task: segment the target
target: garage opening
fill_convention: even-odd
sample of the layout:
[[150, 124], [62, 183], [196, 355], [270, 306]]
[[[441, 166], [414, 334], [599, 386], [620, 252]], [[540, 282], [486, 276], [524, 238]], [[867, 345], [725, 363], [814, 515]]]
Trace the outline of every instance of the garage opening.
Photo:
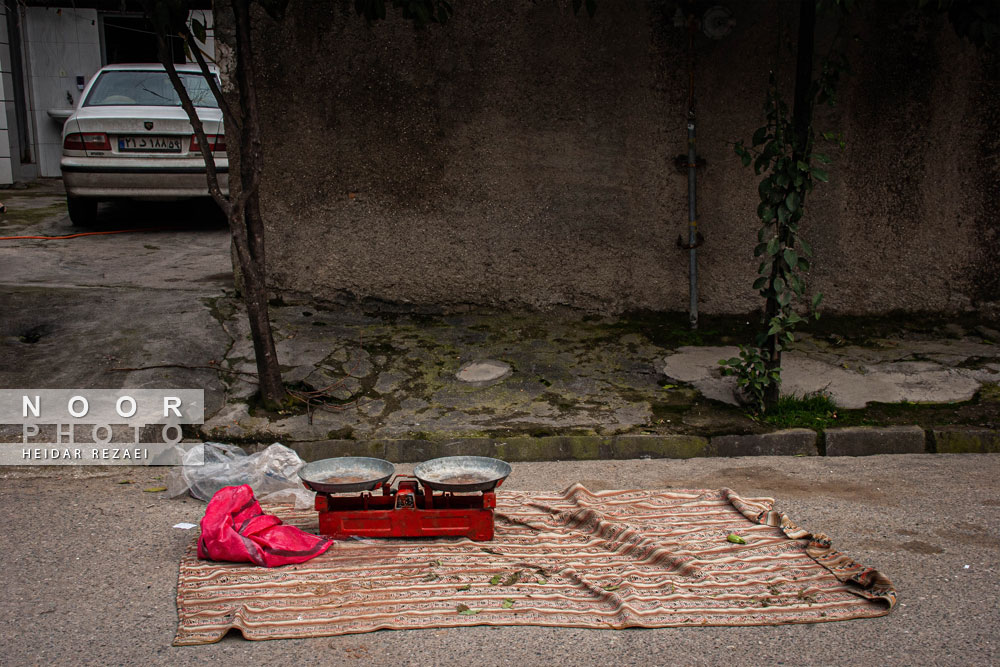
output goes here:
[[[154, 63], [159, 62], [154, 31], [149, 20], [140, 15], [105, 14], [101, 16], [101, 29], [103, 48], [103, 64], [134, 63]], [[173, 63], [184, 63], [186, 59], [182, 40], [178, 37], [170, 37], [169, 42]]]

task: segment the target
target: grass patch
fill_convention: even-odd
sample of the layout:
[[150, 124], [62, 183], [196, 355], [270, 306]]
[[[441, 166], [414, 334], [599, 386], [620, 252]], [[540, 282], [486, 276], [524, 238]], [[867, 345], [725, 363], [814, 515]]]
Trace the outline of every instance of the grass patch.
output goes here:
[[816, 429], [823, 429], [834, 424], [840, 423], [838, 416], [838, 408], [826, 394], [811, 394], [804, 397], [782, 396], [775, 407], [765, 413], [761, 421], [765, 423], [783, 428], [791, 428], [800, 427]]

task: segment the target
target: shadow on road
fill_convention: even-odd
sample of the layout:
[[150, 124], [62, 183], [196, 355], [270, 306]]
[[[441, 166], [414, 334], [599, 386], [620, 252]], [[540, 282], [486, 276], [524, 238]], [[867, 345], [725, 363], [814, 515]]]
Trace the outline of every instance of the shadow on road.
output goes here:
[[167, 228], [173, 230], [217, 230], [227, 228], [227, 223], [224, 215], [212, 199], [206, 199], [171, 201], [119, 201], [103, 202], [99, 205], [96, 223], [88, 227], [74, 226], [76, 231], [107, 231], [117, 229]]

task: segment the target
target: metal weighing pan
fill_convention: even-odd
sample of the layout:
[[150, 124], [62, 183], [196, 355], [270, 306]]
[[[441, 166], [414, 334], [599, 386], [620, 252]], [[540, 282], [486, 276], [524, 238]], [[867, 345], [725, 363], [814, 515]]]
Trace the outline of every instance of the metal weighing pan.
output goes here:
[[435, 459], [418, 464], [414, 469], [414, 476], [426, 487], [434, 490], [460, 492], [489, 491], [498, 486], [511, 472], [511, 466], [506, 462], [492, 458], [472, 456], [455, 456]]
[[314, 491], [326, 493], [344, 493], [373, 490], [386, 481], [394, 474], [395, 468], [393, 464], [386, 460], [364, 457], [339, 457], [320, 460], [308, 464], [300, 469], [298, 473], [306, 486]]

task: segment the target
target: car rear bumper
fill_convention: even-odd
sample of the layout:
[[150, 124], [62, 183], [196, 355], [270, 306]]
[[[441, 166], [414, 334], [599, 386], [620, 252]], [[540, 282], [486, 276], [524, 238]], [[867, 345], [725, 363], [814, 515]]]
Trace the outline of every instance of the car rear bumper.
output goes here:
[[[90, 160], [83, 158], [64, 158], [61, 162], [61, 169], [67, 195], [72, 197], [149, 199], [203, 197], [209, 196], [205, 164], [199, 160], [173, 160], [165, 165], [123, 165], [121, 160]], [[220, 188], [224, 194], [228, 194], [228, 160], [218, 159], [216, 169]]]

